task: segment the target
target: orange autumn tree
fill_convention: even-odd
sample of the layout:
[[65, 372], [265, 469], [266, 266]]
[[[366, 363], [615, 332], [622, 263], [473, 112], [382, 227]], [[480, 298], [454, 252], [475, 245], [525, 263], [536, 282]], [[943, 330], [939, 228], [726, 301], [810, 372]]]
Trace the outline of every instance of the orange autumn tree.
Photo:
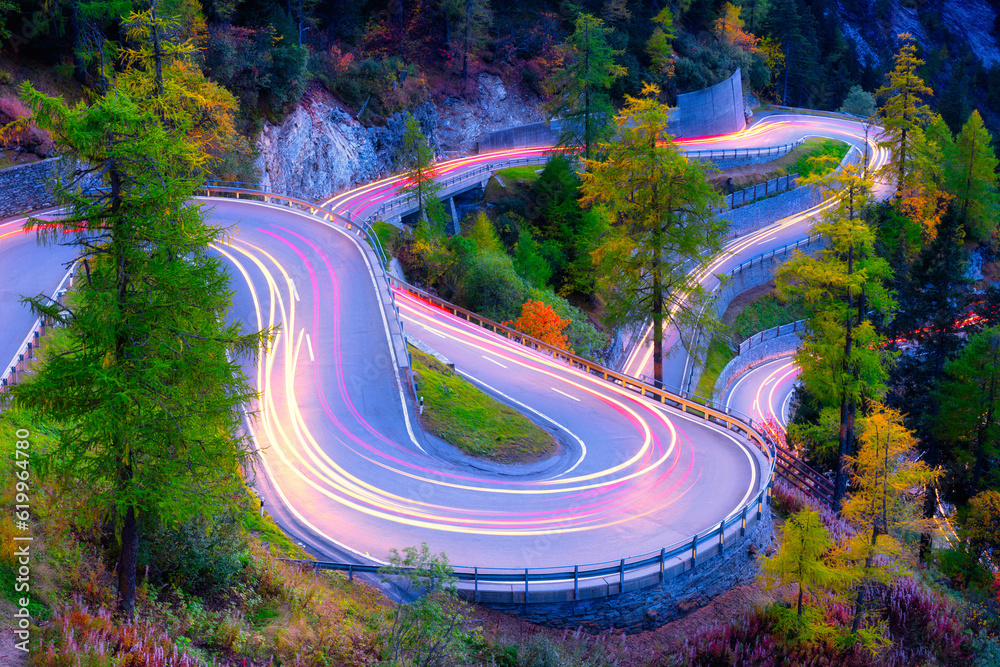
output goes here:
[[573, 353], [573, 351], [563, 330], [571, 323], [571, 319], [562, 319], [552, 307], [541, 301], [533, 301], [529, 299], [522, 307], [521, 315], [517, 320], [504, 322], [504, 326], [508, 326], [556, 347]]

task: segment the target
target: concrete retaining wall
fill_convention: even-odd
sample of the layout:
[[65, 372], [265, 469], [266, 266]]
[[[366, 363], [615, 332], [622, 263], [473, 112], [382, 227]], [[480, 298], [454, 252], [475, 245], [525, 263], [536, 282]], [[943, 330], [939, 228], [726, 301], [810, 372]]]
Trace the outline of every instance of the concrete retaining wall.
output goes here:
[[[677, 106], [670, 110], [667, 132], [676, 137], [693, 137], [726, 134], [740, 131], [746, 126], [741, 71], [738, 67], [733, 75], [724, 81], [711, 87], [678, 96]], [[559, 120], [549, 123], [541, 122], [490, 132], [480, 137], [476, 144], [476, 153], [482, 153], [506, 149], [553, 145], [557, 143], [559, 132]], [[745, 157], [720, 159], [716, 162], [719, 169], [762, 162], [761, 157]]]
[[[651, 573], [646, 581], [634, 580], [627, 582], [625, 593], [589, 600], [519, 604], [496, 604], [483, 597], [483, 603], [506, 613], [548, 627], [571, 628], [581, 627], [588, 632], [598, 632], [610, 629], [618, 629], [630, 634], [655, 628], [682, 617], [736, 586], [745, 585], [755, 580], [758, 574], [761, 555], [772, 540], [772, 525], [770, 509], [765, 502], [761, 518], [747, 528], [746, 535], [740, 537], [738, 525], [727, 537], [721, 556], [717, 545], [698, 554], [697, 565], [691, 566], [690, 560], [672, 566], [681, 570], [660, 584], [658, 572]], [[619, 582], [615, 579], [606, 583], [610, 593], [618, 592]], [[531, 596], [543, 596], [545, 591], [539, 591]]]
[[[780, 266], [792, 256], [795, 250], [807, 254], [813, 254], [825, 244], [821, 237], [816, 237], [813, 241], [797, 248], [754, 259], [749, 265], [740, 270], [734, 270], [728, 283], [718, 288], [714, 304], [716, 318], [721, 318], [733, 299], [740, 293], [768, 282], [775, 277]], [[683, 385], [685, 391], [692, 392], [698, 385], [704, 366], [704, 357], [693, 360], [690, 374]], [[791, 196], [802, 187], [794, 191], [729, 212], [736, 213], [765, 205], [782, 197]], [[770, 222], [759, 225], [764, 226]]]
[[477, 142], [476, 147], [477, 153], [487, 153], [493, 151], [506, 149], [554, 145], [558, 142], [559, 126], [558, 120], [550, 123], [543, 122], [530, 124], [491, 132], [480, 137]]
[[724, 81], [708, 88], [678, 96], [676, 120], [668, 125], [668, 130], [673, 136], [684, 137], [709, 136], [737, 132], [743, 129], [746, 124], [741, 76], [741, 71], [738, 67], [733, 75]]

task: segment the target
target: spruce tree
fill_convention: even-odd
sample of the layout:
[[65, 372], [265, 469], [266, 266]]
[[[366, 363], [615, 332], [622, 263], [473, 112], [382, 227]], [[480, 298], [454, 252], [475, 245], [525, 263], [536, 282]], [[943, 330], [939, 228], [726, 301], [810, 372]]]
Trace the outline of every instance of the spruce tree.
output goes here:
[[580, 148], [585, 159], [593, 159], [593, 147], [600, 141], [608, 137], [612, 130], [611, 123], [614, 113], [608, 91], [615, 80], [627, 73], [625, 68], [614, 63], [623, 52], [612, 49], [608, 42], [610, 30], [602, 20], [586, 13], [581, 13], [576, 18], [574, 31], [566, 41], [565, 66], [546, 81], [546, 86], [552, 96], [549, 107], [550, 117], [561, 117], [560, 144]]
[[981, 491], [983, 478], [993, 472], [992, 462], [1000, 452], [1000, 327], [993, 327], [970, 337], [966, 346], [956, 358], [946, 363], [937, 395], [941, 405], [941, 413], [949, 416], [936, 422], [939, 438], [954, 446], [955, 470], [964, 472], [958, 480], [957, 495], [961, 501]]
[[997, 230], [997, 218], [1000, 213], [996, 171], [998, 162], [991, 145], [992, 139], [985, 127], [978, 111], [973, 111], [956, 139], [953, 167], [951, 171], [950, 189], [955, 195], [960, 216], [970, 238], [977, 241], [988, 241]]

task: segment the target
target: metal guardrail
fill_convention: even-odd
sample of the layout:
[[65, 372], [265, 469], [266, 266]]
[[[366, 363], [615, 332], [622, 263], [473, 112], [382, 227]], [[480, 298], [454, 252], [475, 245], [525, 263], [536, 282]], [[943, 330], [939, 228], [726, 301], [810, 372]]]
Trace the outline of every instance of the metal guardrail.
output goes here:
[[691, 150], [680, 148], [689, 159], [707, 160], [724, 159], [735, 159], [742, 158], [780, 156], [789, 152], [803, 143], [804, 139], [778, 146], [723, 149]]
[[753, 347], [766, 341], [774, 339], [784, 335], [801, 331], [805, 329], [805, 320], [798, 320], [791, 323], [776, 326], [754, 334], [740, 343], [737, 350], [737, 355], [743, 355]]
[[[480, 179], [482, 175], [487, 174], [491, 176], [496, 171], [521, 165], [544, 164], [549, 160], [549, 154], [522, 158], [510, 158], [494, 163], [487, 164], [454, 177], [442, 179], [435, 181], [445, 189], [461, 183]], [[403, 207], [414, 202], [417, 194], [411, 193], [396, 196], [384, 203], [374, 212], [368, 216], [367, 221], [373, 221], [383, 214], [393, 209]]]
[[[813, 234], [796, 241], [760, 254], [749, 259], [732, 268], [725, 276], [728, 281], [732, 281], [739, 274], [752, 268], [755, 263], [762, 264], [766, 261], [775, 259], [779, 256], [786, 256], [798, 249], [822, 241], [822, 234]], [[685, 393], [691, 391], [696, 365], [692, 362], [690, 370], [682, 380], [682, 389]], [[704, 333], [700, 327], [695, 335], [693, 348], [697, 349], [702, 345]], [[717, 302], [718, 296], [726, 282], [724, 279], [714, 290], [713, 304]]]
[[752, 203], [758, 199], [762, 199], [794, 188], [798, 178], [798, 174], [781, 176], [759, 184], [735, 191], [726, 197], [730, 210], [746, 204]]
[[[6, 393], [20, 381], [22, 375], [28, 371], [31, 361], [35, 359], [37, 352], [41, 346], [41, 341], [47, 330], [53, 323], [47, 318], [37, 318], [27, 336], [11, 360], [0, 374], [0, 394]], [[50, 298], [61, 303], [72, 283], [75, 269], [75, 263], [65, 275]]]

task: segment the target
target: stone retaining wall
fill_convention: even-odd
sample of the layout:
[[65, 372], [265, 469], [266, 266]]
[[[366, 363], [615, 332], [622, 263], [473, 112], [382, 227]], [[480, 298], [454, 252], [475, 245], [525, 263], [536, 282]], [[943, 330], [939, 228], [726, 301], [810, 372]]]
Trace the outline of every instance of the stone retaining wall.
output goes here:
[[[69, 178], [75, 161], [66, 158], [58, 157], [32, 163], [0, 169], [0, 219], [53, 206], [57, 204], [52, 191], [52, 182], [58, 177]], [[75, 184], [87, 188], [99, 182], [99, 177], [93, 174], [87, 174]]]
[[754, 203], [721, 213], [720, 217], [729, 221], [729, 237], [736, 237], [760, 229], [818, 204], [822, 202], [822, 194], [816, 186], [800, 186], [794, 189]]
[[756, 345], [743, 354], [732, 359], [724, 368], [717, 379], [713, 392], [713, 400], [720, 400], [730, 385], [746, 372], [752, 368], [764, 362], [777, 358], [790, 355], [798, 348], [801, 342], [800, 334], [798, 332], [781, 336]]
[[59, 157], [12, 167], [0, 170], [0, 219], [54, 205], [54, 200], [47, 184], [55, 175]]
[[[514, 604], [484, 604], [508, 614], [548, 627], [580, 628], [592, 633], [615, 629], [631, 634], [659, 627], [684, 616], [732, 588], [750, 583], [757, 578], [763, 551], [774, 541], [770, 509], [765, 502], [761, 518], [749, 526], [744, 536], [740, 536], [738, 526], [732, 535], [727, 535], [725, 547], [720, 557], [718, 546], [699, 552], [696, 565], [692, 567], [689, 560], [681, 566], [683, 571], [665, 581], [630, 591], [626, 581], [626, 592], [597, 599], [548, 603]], [[617, 582], [608, 585], [617, 587]]]

